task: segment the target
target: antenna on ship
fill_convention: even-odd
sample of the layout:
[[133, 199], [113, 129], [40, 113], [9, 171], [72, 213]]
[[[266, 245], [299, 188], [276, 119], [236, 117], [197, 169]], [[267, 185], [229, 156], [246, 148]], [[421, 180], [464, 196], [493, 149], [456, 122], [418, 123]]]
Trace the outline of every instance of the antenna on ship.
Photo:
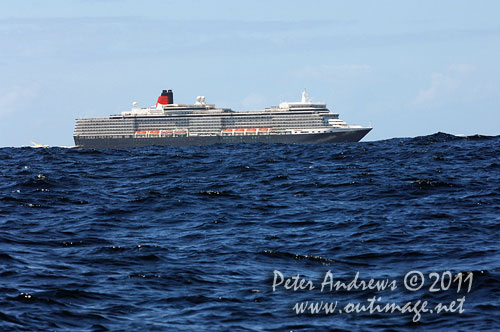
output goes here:
[[310, 103], [311, 101], [311, 100], [308, 95], [307, 92], [306, 88], [305, 87], [302, 93], [301, 103]]

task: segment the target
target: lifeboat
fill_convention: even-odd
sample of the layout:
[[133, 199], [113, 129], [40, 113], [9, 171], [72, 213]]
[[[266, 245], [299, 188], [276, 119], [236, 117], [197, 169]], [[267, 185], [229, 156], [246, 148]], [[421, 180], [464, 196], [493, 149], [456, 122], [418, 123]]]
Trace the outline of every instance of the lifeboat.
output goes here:
[[175, 130], [174, 133], [175, 136], [187, 136], [188, 132], [187, 130]]
[[234, 130], [233, 135], [244, 135], [245, 131], [245, 129], [243, 128], [237, 128], [235, 129]]
[[171, 136], [173, 135], [173, 130], [161, 130], [160, 133], [160, 135], [164, 137]]

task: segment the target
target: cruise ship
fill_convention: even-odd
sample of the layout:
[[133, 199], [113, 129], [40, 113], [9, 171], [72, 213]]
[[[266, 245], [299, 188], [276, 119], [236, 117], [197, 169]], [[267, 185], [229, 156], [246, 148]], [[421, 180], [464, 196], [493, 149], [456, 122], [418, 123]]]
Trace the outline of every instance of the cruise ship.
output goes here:
[[212, 104], [206, 104], [204, 96], [198, 96], [194, 104], [175, 104], [172, 90], [163, 90], [155, 106], [139, 109], [135, 101], [131, 110], [103, 118], [87, 118], [77, 119], [74, 134], [75, 146], [87, 148], [112, 148], [139, 147], [155, 145], [205, 145], [223, 143], [270, 143], [303, 144], [346, 142], [358, 142], [373, 128], [350, 125], [339, 119], [339, 114], [330, 112], [324, 103], [312, 102], [304, 89], [300, 102], [282, 102], [278, 105], [257, 111], [234, 111], [228, 108], [219, 108]]

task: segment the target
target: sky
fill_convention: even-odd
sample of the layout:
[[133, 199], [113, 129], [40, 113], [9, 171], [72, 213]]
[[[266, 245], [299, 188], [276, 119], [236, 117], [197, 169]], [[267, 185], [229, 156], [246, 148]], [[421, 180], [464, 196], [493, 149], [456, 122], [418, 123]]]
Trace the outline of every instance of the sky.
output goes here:
[[285, 101], [298, 101], [305, 87], [313, 101], [323, 102], [349, 124], [368, 125], [372, 122], [374, 128], [365, 139], [370, 141], [399, 137], [411, 137], [435, 133], [500, 135], [500, 1], [421, 0], [335, 1], [276, 0], [272, 1], [195, 1], [52, 0], [38, 1], [23, 0], [0, 2], [0, 146], [25, 146], [35, 142], [57, 146], [70, 146], [76, 117], [104, 117], [130, 109], [134, 100], [142, 107], [154, 105], [162, 89], [173, 89], [175, 103], [194, 103], [198, 95], [205, 96], [207, 102], [238, 111], [261, 109]]

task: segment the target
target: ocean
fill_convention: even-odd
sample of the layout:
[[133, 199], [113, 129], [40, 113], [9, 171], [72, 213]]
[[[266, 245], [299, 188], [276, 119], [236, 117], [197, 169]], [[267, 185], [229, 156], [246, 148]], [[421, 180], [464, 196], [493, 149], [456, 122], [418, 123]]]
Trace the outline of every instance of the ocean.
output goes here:
[[255, 144], [96, 150], [53, 148], [0, 148], [0, 331], [440, 331], [487, 331], [500, 330], [500, 137], [475, 136], [461, 137], [438, 133], [428, 136], [368, 142], [321, 145], [265, 145]]

